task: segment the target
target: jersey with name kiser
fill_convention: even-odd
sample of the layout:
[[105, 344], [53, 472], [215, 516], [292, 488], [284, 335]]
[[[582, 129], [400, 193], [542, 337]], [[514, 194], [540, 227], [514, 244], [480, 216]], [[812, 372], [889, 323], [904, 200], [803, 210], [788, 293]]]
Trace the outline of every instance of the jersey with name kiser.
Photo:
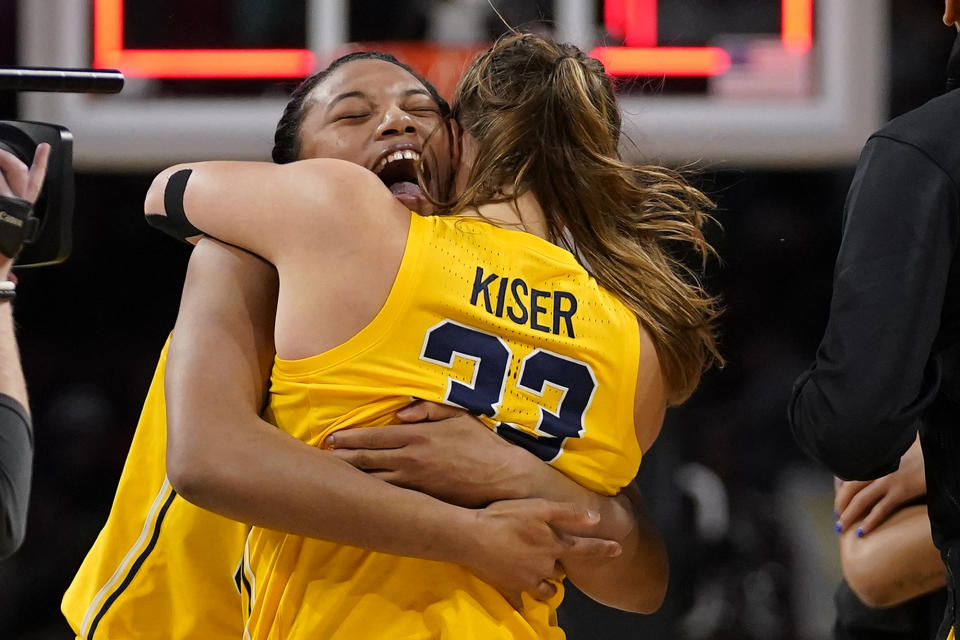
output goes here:
[[164, 347], [147, 395], [108, 519], [63, 597], [61, 608], [73, 631], [81, 640], [106, 640], [136, 638], [142, 640], [185, 640], [199, 638], [214, 640], [235, 640], [243, 636], [244, 615], [241, 611], [241, 593], [250, 582], [242, 573], [241, 560], [249, 527], [197, 507], [180, 497], [168, 483], [165, 464], [166, 430], [164, 379], [168, 342]]
[[[322, 354], [300, 360], [275, 360], [267, 420], [316, 447], [339, 428], [381, 427], [395, 420], [395, 412], [415, 397], [469, 408], [503, 437], [526, 448], [584, 486], [604, 494], [614, 494], [634, 478], [641, 456], [633, 425], [633, 405], [639, 358], [639, 325], [634, 313], [598, 285], [570, 253], [528, 233], [502, 229], [475, 219], [412, 216], [406, 248], [396, 280], [379, 314], [349, 341]], [[548, 603], [528, 601], [521, 615], [494, 589], [457, 564], [395, 556], [254, 527], [248, 540], [254, 598], [247, 630], [254, 639], [320, 638], [337, 640], [447, 638], [488, 640], [564, 637], [554, 615], [563, 591]]]

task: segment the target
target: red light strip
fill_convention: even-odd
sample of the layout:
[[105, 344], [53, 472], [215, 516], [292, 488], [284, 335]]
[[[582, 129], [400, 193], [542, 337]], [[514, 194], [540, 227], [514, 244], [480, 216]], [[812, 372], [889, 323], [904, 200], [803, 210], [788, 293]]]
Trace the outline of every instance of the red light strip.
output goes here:
[[93, 67], [115, 67], [120, 52], [123, 48], [122, 36], [123, 4], [121, 0], [95, 0], [94, 7], [94, 54]]
[[175, 50], [123, 49], [123, 0], [94, 0], [94, 67], [118, 69], [125, 74], [134, 77], [181, 78], [264, 78], [303, 77], [309, 75], [315, 64], [314, 53], [304, 49], [229, 49], [225, 50], [203, 49]]
[[252, 49], [214, 50], [165, 50], [126, 50], [121, 52], [117, 67], [125, 74], [136, 77], [197, 78], [257, 78], [302, 77], [308, 75], [313, 68], [314, 58], [311, 52], [304, 50]]
[[[299, 49], [171, 50], [123, 49], [123, 0], [94, 0], [94, 67], [116, 68], [128, 75], [138, 77], [197, 78], [229, 77], [234, 78], [280, 77], [304, 77], [312, 71], [316, 61], [311, 51]], [[658, 0], [606, 0], [604, 8], [605, 25], [612, 35], [623, 38], [629, 47], [599, 47], [590, 54], [604, 62], [608, 72], [614, 75], [651, 75], [710, 76], [723, 74], [730, 66], [729, 56], [721, 49], [709, 47], [656, 47]], [[813, 41], [813, 0], [781, 0], [783, 45], [789, 51], [800, 54], [810, 51]]]
[[625, 18], [625, 41], [627, 46], [644, 48], [657, 46], [658, 40], [658, 0], [627, 0], [628, 2]]
[[615, 38], [622, 39], [626, 38], [626, 22], [627, 2], [630, 0], [606, 0], [604, 3], [604, 24], [607, 32]]
[[624, 76], [712, 76], [724, 74], [731, 65], [729, 56], [724, 49], [713, 47], [600, 47], [591, 51], [590, 55], [601, 61], [609, 74]]
[[813, 40], [813, 0], [782, 0], [781, 10], [782, 14], [782, 42], [785, 48], [792, 53], [801, 54], [805, 53], [812, 48]]
[[[591, 55], [601, 60], [609, 74], [627, 76], [712, 76], [724, 74], [730, 67], [730, 56], [722, 49], [710, 47], [658, 47], [657, 22], [658, 0], [606, 0], [604, 7], [605, 27], [612, 36], [624, 39], [626, 47], [602, 47], [592, 50]], [[813, 42], [813, 0], [781, 0], [781, 38], [784, 48], [792, 53], [803, 54], [811, 49]]]

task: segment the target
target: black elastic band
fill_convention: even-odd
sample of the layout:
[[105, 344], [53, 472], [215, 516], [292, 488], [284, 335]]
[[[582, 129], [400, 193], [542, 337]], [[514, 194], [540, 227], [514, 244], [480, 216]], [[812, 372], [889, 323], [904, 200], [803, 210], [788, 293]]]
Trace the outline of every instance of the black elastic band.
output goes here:
[[183, 169], [171, 175], [167, 182], [164, 193], [164, 207], [166, 212], [165, 216], [158, 214], [148, 213], [146, 216], [149, 223], [162, 231], [179, 239], [184, 239], [195, 236], [202, 235], [201, 231], [191, 224], [186, 216], [183, 203], [188, 180], [193, 172], [189, 169]]
[[23, 244], [32, 241], [36, 233], [38, 220], [32, 216], [34, 206], [28, 201], [18, 197], [0, 195], [0, 253], [9, 258], [14, 258], [20, 250]]

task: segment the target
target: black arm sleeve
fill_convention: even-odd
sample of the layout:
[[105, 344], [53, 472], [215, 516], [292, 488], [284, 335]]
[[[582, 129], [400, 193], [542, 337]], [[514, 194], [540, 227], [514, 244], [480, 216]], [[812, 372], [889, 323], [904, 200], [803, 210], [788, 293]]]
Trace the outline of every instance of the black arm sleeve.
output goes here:
[[27, 510], [29, 499], [33, 451], [32, 431], [29, 417], [23, 406], [12, 397], [0, 393], [0, 560], [10, 555], [21, 545], [25, 533]]
[[842, 244], [837, 260], [829, 321], [813, 365], [796, 381], [788, 414], [794, 436], [805, 451], [843, 479], [871, 479], [896, 470], [900, 457], [915, 439], [917, 418], [936, 396], [940, 374], [937, 360], [930, 355], [939, 328], [945, 290], [957, 235], [957, 188], [948, 175], [925, 152], [906, 142], [877, 135], [866, 144], [846, 202]]

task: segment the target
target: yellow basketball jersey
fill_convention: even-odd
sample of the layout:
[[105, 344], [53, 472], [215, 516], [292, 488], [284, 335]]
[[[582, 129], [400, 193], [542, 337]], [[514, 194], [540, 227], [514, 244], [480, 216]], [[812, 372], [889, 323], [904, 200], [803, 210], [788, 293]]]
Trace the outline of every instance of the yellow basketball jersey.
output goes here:
[[[296, 361], [275, 360], [267, 419], [304, 441], [321, 447], [326, 436], [342, 428], [384, 425], [395, 420], [395, 412], [416, 397], [465, 407], [510, 441], [527, 448], [587, 488], [612, 495], [634, 478], [641, 456], [633, 425], [633, 404], [639, 356], [639, 326], [633, 313], [596, 283], [570, 253], [529, 234], [499, 228], [475, 219], [425, 218], [413, 215], [404, 257], [388, 299], [374, 320], [346, 343], [320, 355]], [[522, 616], [494, 589], [457, 564], [407, 558], [254, 528], [248, 541], [253, 584], [253, 606], [247, 629], [253, 639], [497, 639], [563, 638], [554, 615], [563, 591], [548, 603], [528, 601]]]
[[83, 640], [137, 639], [141, 640], [240, 639], [244, 630], [240, 590], [250, 583], [238, 572], [249, 527], [198, 508], [178, 496], [167, 481], [165, 467], [166, 427], [164, 393], [164, 377], [167, 349], [165, 345], [147, 396], [107, 521], [62, 599], [62, 611], [77, 636]]

